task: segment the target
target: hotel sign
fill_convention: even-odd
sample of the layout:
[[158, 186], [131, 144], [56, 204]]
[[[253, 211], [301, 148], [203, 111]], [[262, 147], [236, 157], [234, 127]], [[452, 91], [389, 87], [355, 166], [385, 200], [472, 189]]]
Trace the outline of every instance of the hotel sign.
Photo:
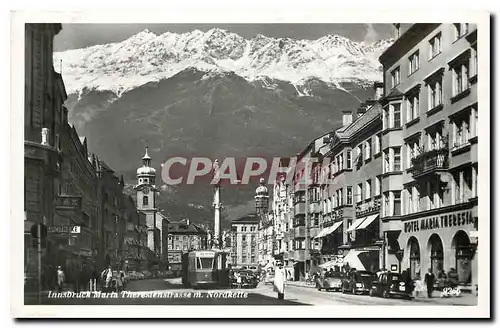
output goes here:
[[444, 228], [458, 227], [461, 226], [470, 225], [475, 223], [475, 219], [471, 211], [461, 211], [463, 212], [449, 213], [432, 217], [428, 217], [410, 221], [404, 223], [404, 232], [407, 233]]

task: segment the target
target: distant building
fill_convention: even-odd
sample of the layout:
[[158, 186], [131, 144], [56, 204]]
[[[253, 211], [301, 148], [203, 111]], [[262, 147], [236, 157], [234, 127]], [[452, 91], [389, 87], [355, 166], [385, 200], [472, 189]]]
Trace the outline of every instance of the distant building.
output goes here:
[[178, 222], [172, 222], [168, 223], [168, 236], [167, 240], [168, 258], [168, 262], [171, 270], [176, 271], [181, 270], [181, 257], [183, 253], [186, 253], [192, 250], [201, 250], [207, 248], [207, 232], [202, 227], [192, 223], [189, 219]]
[[258, 231], [259, 223], [259, 216], [256, 214], [250, 214], [241, 218], [231, 221], [231, 262], [233, 266], [250, 265], [258, 265], [258, 250], [257, 245], [259, 233]]
[[135, 203], [131, 196], [125, 194], [123, 204], [125, 208], [125, 218], [127, 226], [125, 239], [126, 259], [126, 265], [125, 267], [127, 271], [133, 270], [138, 271], [142, 271], [147, 270], [147, 256], [149, 249], [147, 245], [147, 234], [146, 217], [144, 213], [137, 210], [135, 206]]
[[162, 234], [163, 220], [159, 218], [161, 216], [156, 207], [156, 195], [159, 190], [156, 186], [155, 182], [156, 178], [156, 170], [151, 165], [151, 158], [148, 153], [148, 148], [146, 147], [145, 155], [142, 157], [143, 166], [137, 169], [137, 183], [135, 187], [136, 193], [137, 209], [144, 213], [146, 216], [146, 224], [148, 228], [148, 246], [151, 252], [148, 259], [149, 263], [148, 265], [150, 269], [160, 269], [162, 253]]

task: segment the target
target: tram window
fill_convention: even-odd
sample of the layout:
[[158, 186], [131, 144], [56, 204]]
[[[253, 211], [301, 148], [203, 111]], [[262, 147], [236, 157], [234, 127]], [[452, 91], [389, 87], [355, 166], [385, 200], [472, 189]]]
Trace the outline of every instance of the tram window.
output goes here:
[[213, 269], [213, 258], [197, 258], [197, 269]]

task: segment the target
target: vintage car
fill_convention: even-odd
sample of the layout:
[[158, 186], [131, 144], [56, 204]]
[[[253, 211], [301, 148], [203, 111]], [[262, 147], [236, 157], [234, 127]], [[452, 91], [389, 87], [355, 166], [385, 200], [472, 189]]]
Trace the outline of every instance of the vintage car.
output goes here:
[[363, 294], [367, 294], [371, 291], [372, 284], [376, 277], [375, 273], [367, 271], [359, 271], [353, 270], [345, 275], [342, 280], [342, 293]]
[[328, 271], [319, 275], [316, 279], [316, 287], [320, 292], [323, 288], [324, 289], [328, 291], [332, 290], [335, 291], [340, 291], [342, 288], [342, 277], [340, 272], [334, 272]]
[[378, 277], [373, 283], [370, 292], [370, 296], [381, 296], [385, 298], [396, 297], [401, 297], [407, 299], [412, 299], [411, 292], [405, 282], [401, 280], [400, 274], [392, 272], [382, 272]]
[[[232, 271], [234, 272], [229, 276], [230, 282], [232, 288], [256, 288], [259, 282], [258, 276], [254, 273], [252, 271], [246, 270], [240, 270], [236, 271]], [[240, 280], [240, 282], [238, 282], [238, 280], [236, 276], [239, 276]]]

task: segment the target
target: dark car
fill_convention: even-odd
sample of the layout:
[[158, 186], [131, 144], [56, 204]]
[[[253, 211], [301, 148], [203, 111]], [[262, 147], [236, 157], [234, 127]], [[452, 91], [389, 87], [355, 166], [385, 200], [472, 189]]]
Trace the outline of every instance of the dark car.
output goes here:
[[342, 293], [346, 293], [349, 292], [353, 294], [367, 294], [371, 291], [372, 284], [376, 277], [375, 273], [367, 271], [352, 271], [347, 273], [342, 280]]
[[[242, 270], [240, 271], [233, 271], [233, 274], [230, 275], [230, 283], [232, 287], [237, 288], [239, 287], [244, 288], [256, 288], [259, 282], [259, 278], [258, 277], [255, 273], [249, 270]], [[241, 283], [239, 284], [235, 276], [234, 275], [235, 272], [239, 275]]]
[[408, 299], [412, 299], [411, 292], [408, 285], [405, 282], [401, 280], [401, 275], [397, 273], [391, 272], [385, 272], [380, 274], [377, 280], [375, 280], [370, 291], [370, 296], [381, 296], [385, 298], [395, 297], [400, 297]]
[[329, 271], [319, 275], [316, 279], [316, 288], [320, 291], [323, 289], [327, 290], [340, 291], [342, 287], [342, 277], [340, 272], [333, 272]]

